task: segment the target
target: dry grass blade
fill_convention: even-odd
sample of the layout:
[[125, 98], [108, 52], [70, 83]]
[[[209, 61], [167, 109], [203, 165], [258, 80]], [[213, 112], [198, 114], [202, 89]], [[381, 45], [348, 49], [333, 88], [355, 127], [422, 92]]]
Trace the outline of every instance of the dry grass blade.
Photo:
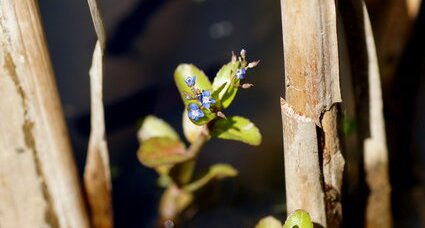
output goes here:
[[87, 158], [84, 176], [85, 187], [91, 211], [92, 225], [97, 228], [106, 228], [113, 227], [111, 196], [111, 182], [109, 162], [109, 158], [106, 140], [105, 131], [103, 99], [103, 55], [105, 43], [105, 32], [102, 19], [97, 1], [93, 0], [88, 0], [89, 5], [98, 39], [94, 52], [90, 72], [91, 102], [91, 131]]
[[380, 78], [378, 63], [373, 35], [368, 14], [366, 7], [363, 2], [363, 9], [365, 32], [365, 36], [369, 65], [368, 79], [369, 83], [369, 115], [370, 137], [364, 141], [364, 158], [366, 174], [366, 180], [370, 189], [370, 193], [368, 199], [366, 211], [366, 227], [391, 227], [392, 222], [391, 215], [391, 205], [390, 201], [391, 197], [390, 193], [391, 189], [389, 181], [388, 166], [388, 159], [386, 141], [384, 117], [383, 116], [383, 105]]
[[106, 38], [102, 15], [99, 6], [101, 5], [99, 5], [97, 0], [87, 0], [87, 2], [88, 2], [94, 25], [95, 30], [97, 35], [98, 40], [100, 43], [101, 48], [102, 52], [102, 54], [105, 47], [106, 39]]

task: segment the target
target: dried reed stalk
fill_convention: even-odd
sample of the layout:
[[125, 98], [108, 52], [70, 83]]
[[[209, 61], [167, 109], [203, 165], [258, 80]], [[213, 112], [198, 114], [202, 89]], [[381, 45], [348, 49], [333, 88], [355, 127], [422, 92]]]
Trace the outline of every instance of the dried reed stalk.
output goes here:
[[37, 5], [35, 0], [0, 0], [0, 227], [65, 227], [82, 228], [89, 227], [86, 210], [79, 184], [75, 165], [53, 73]]
[[91, 132], [89, 140], [89, 145], [84, 177], [85, 187], [90, 207], [92, 226], [98, 228], [108, 228], [113, 227], [113, 215], [111, 193], [112, 189], [109, 163], [109, 159], [105, 131], [103, 99], [103, 56], [106, 37], [99, 7], [96, 0], [88, 0], [89, 5], [96, 33], [98, 38], [93, 55], [92, 64], [90, 71], [91, 105]]
[[[340, 193], [344, 163], [339, 147], [338, 133], [336, 128], [337, 118], [337, 108], [335, 104], [341, 102], [339, 82], [338, 53], [336, 29], [336, 15], [335, 2], [330, 0], [313, 1], [305, 0], [281, 0], [285, 72], [286, 101], [281, 101], [284, 142], [286, 190], [288, 214], [297, 209], [303, 209], [310, 213], [314, 222], [324, 227], [329, 225], [339, 224], [342, 219], [342, 213], [340, 209]], [[319, 155], [324, 156], [323, 169], [327, 171], [322, 173], [319, 160]], [[325, 139], [324, 143], [319, 142], [319, 136], [317, 132]], [[322, 186], [322, 175], [324, 175], [325, 186]], [[316, 126], [321, 127], [318, 132]]]

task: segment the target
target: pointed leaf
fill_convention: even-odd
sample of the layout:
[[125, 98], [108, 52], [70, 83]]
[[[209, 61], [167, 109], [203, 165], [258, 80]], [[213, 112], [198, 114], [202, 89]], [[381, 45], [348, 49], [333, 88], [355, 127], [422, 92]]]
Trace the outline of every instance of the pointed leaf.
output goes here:
[[233, 177], [237, 175], [238, 174], [237, 170], [230, 165], [226, 164], [215, 164], [210, 167], [209, 174], [210, 175], [216, 178], [220, 178], [219, 179], [227, 177]]
[[259, 145], [261, 142], [261, 135], [257, 127], [249, 120], [245, 118], [238, 116], [234, 116], [226, 119], [220, 119], [216, 121], [211, 132], [211, 135], [222, 139], [236, 140], [252, 145]]
[[256, 228], [282, 228], [283, 226], [281, 222], [279, 220], [272, 216], [268, 216], [264, 218], [263, 218], [259, 221], [255, 227]]
[[239, 79], [236, 79], [235, 75], [237, 70], [240, 65], [240, 62], [230, 62], [225, 65], [220, 69], [215, 78], [212, 86], [213, 90], [213, 95], [217, 97], [220, 102], [221, 100], [221, 107], [224, 109], [230, 105], [234, 98], [238, 90], [238, 86], [234, 86], [239, 84]]
[[303, 228], [313, 228], [313, 224], [311, 220], [310, 216], [306, 211], [302, 210], [296, 210], [288, 217], [284, 225], [284, 228], [296, 228], [294, 227]]
[[172, 139], [165, 137], [155, 137], [147, 140], [143, 142], [138, 151], [138, 157], [141, 163], [148, 167], [156, 167], [166, 165], [171, 165], [187, 160], [188, 157], [185, 152], [186, 152], [184, 144], [178, 140]]
[[226, 164], [214, 164], [216, 165], [211, 166], [207, 174], [206, 174], [201, 178], [183, 187], [184, 191], [192, 192], [198, 190], [210, 182], [211, 180], [216, 179], [221, 179], [235, 176], [238, 174], [237, 170], [230, 165]]
[[188, 111], [185, 109], [183, 113], [182, 123], [183, 127], [183, 131], [186, 138], [190, 143], [193, 143], [201, 132], [202, 132], [203, 127], [195, 124], [189, 119], [188, 115]]
[[142, 125], [137, 134], [138, 136], [139, 142], [142, 142], [154, 137], [167, 137], [171, 139], [178, 140], [179, 140], [179, 137], [175, 130], [166, 122], [163, 120], [152, 115], [148, 115], [143, 121]]
[[212, 87], [210, 82], [208, 78], [204, 73], [204, 72], [199, 69], [195, 66], [191, 64], [180, 64], [176, 69], [174, 75], [174, 79], [182, 98], [185, 105], [187, 105], [190, 100], [186, 99], [186, 94], [192, 94], [192, 91], [190, 87], [186, 84], [185, 80], [187, 77], [194, 76], [196, 77], [195, 85], [194, 87], [201, 90], [211, 90]]

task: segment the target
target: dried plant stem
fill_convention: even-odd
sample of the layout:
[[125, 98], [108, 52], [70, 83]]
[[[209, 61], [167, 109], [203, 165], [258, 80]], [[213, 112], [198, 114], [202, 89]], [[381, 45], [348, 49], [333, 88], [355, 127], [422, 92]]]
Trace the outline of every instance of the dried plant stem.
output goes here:
[[[158, 221], [158, 226], [162, 226], [165, 221], [170, 220], [176, 222], [179, 222], [177, 218], [184, 208], [180, 205], [185, 204], [179, 201], [180, 199], [186, 200], [192, 200], [191, 195], [187, 193], [187, 189], [182, 189], [178, 186], [176, 184], [172, 184], [167, 188], [162, 197], [159, 209], [159, 212], [161, 216]], [[207, 126], [204, 126], [204, 129], [199, 134], [187, 150], [186, 152], [187, 156], [187, 160], [181, 163], [174, 166], [170, 171], [179, 185], [190, 181], [193, 175], [194, 170], [196, 162], [196, 157], [200, 152], [205, 144], [210, 138], [211, 136], [209, 135]]]
[[[282, 24], [284, 52], [286, 101], [281, 101], [284, 142], [286, 189], [288, 214], [298, 209], [303, 209], [310, 213], [314, 222], [324, 227], [328, 225], [340, 224], [342, 217], [341, 210], [333, 208], [340, 208], [339, 201], [343, 167], [344, 163], [339, 148], [338, 134], [336, 128], [337, 118], [335, 104], [341, 102], [341, 97], [339, 83], [338, 53], [336, 29], [336, 16], [335, 1], [329, 0], [314, 1], [304, 0], [281, 0], [282, 12]], [[319, 162], [319, 155], [322, 151], [328, 161], [323, 168], [327, 170], [325, 179], [326, 191], [322, 183], [322, 172]], [[322, 128], [318, 132], [327, 139], [324, 145], [318, 142], [317, 127]], [[338, 196], [329, 197], [329, 189], [338, 191], [332, 192]], [[338, 165], [334, 167], [332, 162], [338, 160]], [[325, 207], [331, 210], [327, 214]]]
[[369, 115], [370, 137], [364, 141], [364, 158], [367, 183], [370, 189], [370, 193], [368, 199], [366, 211], [366, 227], [392, 227], [391, 210], [391, 187], [389, 182], [388, 167], [388, 155], [386, 143], [385, 126], [383, 114], [383, 105], [379, 69], [373, 35], [367, 10], [363, 2], [363, 9], [365, 36], [369, 65], [368, 69], [369, 97]]
[[328, 221], [328, 227], [342, 227], [342, 214], [341, 195], [341, 191], [345, 161], [342, 155], [339, 141], [338, 114], [338, 105], [333, 105], [330, 110], [324, 112], [322, 119], [323, 135], [322, 155], [323, 157], [323, 173], [325, 188], [325, 194], [326, 210]]
[[0, 227], [61, 227], [82, 228], [89, 227], [86, 210], [79, 184], [75, 165], [52, 69], [36, 0], [0, 0], [0, 173]]
[[90, 71], [91, 101], [91, 132], [89, 140], [89, 145], [87, 158], [84, 175], [84, 179], [85, 187], [91, 211], [92, 224], [94, 227], [103, 228], [113, 227], [112, 215], [111, 182], [109, 163], [109, 159], [106, 140], [102, 96], [102, 50], [99, 42], [97, 42], [94, 53], [92, 67]]
[[326, 221], [325, 204], [324, 200], [325, 196], [321, 182], [321, 175], [319, 163], [319, 155], [315, 120], [296, 114], [283, 99], [281, 100], [284, 144], [285, 177], [286, 185], [286, 199], [288, 214], [298, 209], [306, 210], [310, 215], [315, 223], [321, 224], [322, 226], [326, 226]]
[[112, 205], [111, 192], [112, 191], [108, 151], [107, 147], [104, 118], [103, 95], [103, 56], [106, 38], [99, 6], [96, 0], [88, 0], [91, 14], [98, 39], [93, 55], [92, 65], [90, 71], [91, 105], [91, 132], [89, 140], [89, 145], [84, 177], [85, 188], [90, 207], [92, 226], [96, 228], [108, 228], [113, 227]]

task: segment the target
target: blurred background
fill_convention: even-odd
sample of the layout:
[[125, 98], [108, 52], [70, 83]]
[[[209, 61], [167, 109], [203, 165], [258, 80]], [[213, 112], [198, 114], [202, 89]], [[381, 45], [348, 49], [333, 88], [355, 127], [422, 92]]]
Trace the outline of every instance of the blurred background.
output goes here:
[[[201, 196], [205, 204], [184, 227], [252, 227], [263, 216], [272, 214], [284, 220], [284, 189], [283, 153], [279, 99], [283, 94], [283, 55], [280, 1], [240, 0], [102, 0], [101, 4], [108, 38], [104, 67], [104, 96], [108, 143], [113, 181], [114, 220], [116, 227], [153, 227], [156, 218], [158, 201], [162, 191], [156, 184], [156, 173], [140, 164], [136, 155], [138, 144], [136, 136], [138, 125], [145, 115], [153, 114], [168, 121], [182, 135], [181, 124], [183, 105], [173, 81], [173, 71], [179, 63], [192, 63], [204, 70], [211, 79], [222, 65], [230, 60], [231, 51], [237, 52], [242, 48], [247, 50], [249, 60], [261, 60], [260, 65], [248, 73], [247, 80], [256, 86], [239, 92], [227, 115], [243, 115], [252, 120], [262, 132], [264, 142], [258, 147], [252, 147], [238, 142], [213, 140], [206, 145], [199, 158], [197, 168], [199, 172], [207, 169], [209, 165], [220, 162], [230, 163], [240, 171], [239, 177], [215, 185]], [[393, 189], [393, 210], [395, 227], [425, 227], [425, 125], [425, 90], [423, 76], [425, 72], [425, 52], [424, 41], [425, 11], [419, 0], [394, 1], [368, 0], [368, 5], [375, 36], [382, 77], [390, 156], [391, 178]], [[52, 60], [80, 175], [83, 171], [90, 128], [89, 121], [90, 116], [89, 81], [88, 72], [96, 39], [90, 14], [86, 1], [61, 0], [40, 0], [39, 3]], [[347, 202], [353, 202], [364, 193], [348, 194]], [[345, 227], [355, 227], [346, 220]], [[346, 218], [362, 218], [349, 215]]]

